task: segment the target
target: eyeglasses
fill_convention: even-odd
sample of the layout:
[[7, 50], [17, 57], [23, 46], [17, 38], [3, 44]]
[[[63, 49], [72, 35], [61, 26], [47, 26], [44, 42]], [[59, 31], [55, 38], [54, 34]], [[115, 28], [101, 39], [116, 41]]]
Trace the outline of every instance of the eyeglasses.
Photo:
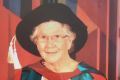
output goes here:
[[49, 40], [56, 41], [54, 42], [60, 41], [69, 36], [67, 35], [62, 36], [64, 35], [55, 35], [51, 36], [41, 35], [40, 36], [39, 35], [37, 39], [41, 42], [47, 42]]

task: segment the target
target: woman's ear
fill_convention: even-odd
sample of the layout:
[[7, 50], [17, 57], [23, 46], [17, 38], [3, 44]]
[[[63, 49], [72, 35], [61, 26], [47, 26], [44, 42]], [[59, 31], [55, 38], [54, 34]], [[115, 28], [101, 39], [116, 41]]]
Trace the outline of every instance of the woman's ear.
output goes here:
[[67, 36], [66, 40], [67, 38], [67, 45], [69, 51], [73, 45], [73, 41], [75, 40], [76, 36], [77, 35], [70, 30], [70, 26], [66, 24], [63, 24], [63, 34], [64, 32]]
[[75, 40], [76, 36], [76, 35], [72, 33], [69, 37], [68, 35], [68, 43], [67, 41], [68, 46], [68, 50], [70, 50], [73, 45], [73, 41]]

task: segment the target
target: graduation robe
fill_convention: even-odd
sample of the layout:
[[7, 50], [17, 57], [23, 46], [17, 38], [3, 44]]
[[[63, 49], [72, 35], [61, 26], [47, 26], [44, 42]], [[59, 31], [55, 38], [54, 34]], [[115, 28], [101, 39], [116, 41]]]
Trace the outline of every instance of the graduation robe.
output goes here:
[[43, 66], [40, 67], [40, 63], [35, 64], [28, 67], [26, 67], [21, 70], [16, 71], [16, 75], [15, 80], [40, 80], [42, 79], [42, 75], [43, 76], [49, 80], [107, 80], [103, 74], [99, 71], [92, 67], [91, 67], [88, 65], [82, 62], [78, 65], [77, 69], [72, 72], [58, 73], [53, 72], [49, 70]]

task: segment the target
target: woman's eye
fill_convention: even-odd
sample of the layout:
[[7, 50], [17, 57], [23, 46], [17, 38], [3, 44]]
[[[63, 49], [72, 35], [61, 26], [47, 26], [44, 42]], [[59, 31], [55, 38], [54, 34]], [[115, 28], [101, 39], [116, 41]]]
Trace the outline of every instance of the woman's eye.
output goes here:
[[42, 39], [46, 39], [46, 36], [42, 35], [44, 36], [41, 36]]
[[56, 38], [60, 38], [60, 35], [55, 35]]

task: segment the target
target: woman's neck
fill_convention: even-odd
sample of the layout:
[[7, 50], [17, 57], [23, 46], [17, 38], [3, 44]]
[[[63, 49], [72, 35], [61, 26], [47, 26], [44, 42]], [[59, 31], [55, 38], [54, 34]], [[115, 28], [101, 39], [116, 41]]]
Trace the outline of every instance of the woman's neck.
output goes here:
[[68, 72], [72, 72], [77, 68], [78, 64], [78, 62], [69, 57], [68, 57], [64, 59], [62, 59], [54, 63], [48, 63], [46, 62], [44, 63], [45, 67], [46, 67], [50, 70], [57, 73]]

